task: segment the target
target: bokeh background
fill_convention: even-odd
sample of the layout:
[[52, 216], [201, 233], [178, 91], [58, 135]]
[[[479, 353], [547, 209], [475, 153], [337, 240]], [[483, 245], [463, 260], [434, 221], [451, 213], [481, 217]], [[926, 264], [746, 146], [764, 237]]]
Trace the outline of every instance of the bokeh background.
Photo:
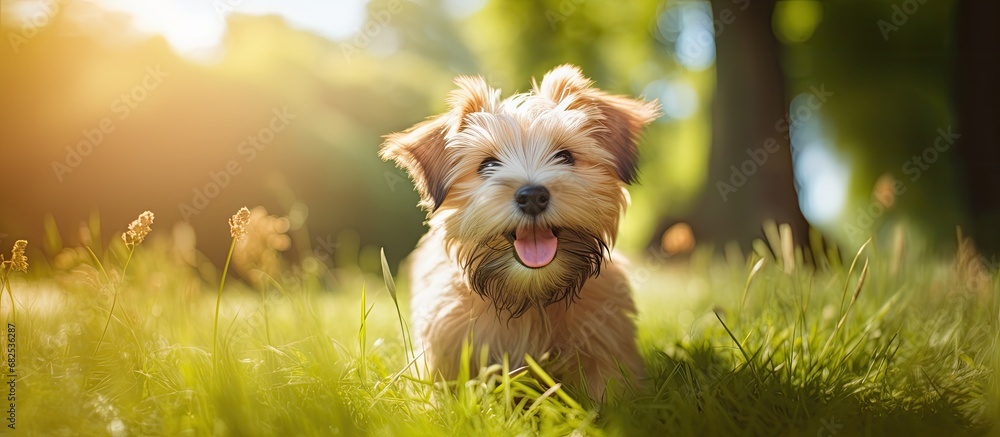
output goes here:
[[255, 0], [0, 0], [0, 247], [20, 238], [47, 242], [31, 249], [45, 251], [118, 233], [143, 210], [155, 211], [157, 228], [185, 235], [195, 231], [198, 249], [213, 259], [223, 259], [229, 240], [226, 219], [242, 206], [262, 206], [283, 220], [291, 244], [280, 243], [288, 257], [337, 263], [337, 251], [351, 251], [376, 266], [380, 246], [393, 262], [408, 254], [424, 230], [416, 195], [405, 173], [376, 157], [381, 137], [445, 110], [444, 98], [457, 74], [480, 74], [506, 94], [529, 89], [531, 79], [562, 63], [576, 63], [605, 90], [661, 100], [665, 114], [649, 127], [642, 146], [641, 183], [634, 188], [619, 247], [633, 253], [662, 249], [663, 234], [672, 224], [688, 223], [699, 244], [734, 242], [747, 251], [766, 219], [791, 224], [797, 242], [815, 244], [856, 246], [866, 239], [904, 235], [918, 250], [951, 251], [959, 224], [988, 255], [1000, 248], [1000, 176], [998, 66], [997, 2], [945, 0], [640, 0], [627, 2], [590, 0], [360, 0], [267, 2]]

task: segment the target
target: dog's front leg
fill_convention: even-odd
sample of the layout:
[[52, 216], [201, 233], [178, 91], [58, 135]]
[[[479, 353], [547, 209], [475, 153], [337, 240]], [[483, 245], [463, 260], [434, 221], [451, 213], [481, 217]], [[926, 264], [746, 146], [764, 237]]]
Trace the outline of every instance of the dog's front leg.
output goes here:
[[625, 390], [627, 384], [636, 385], [644, 376], [643, 363], [636, 344], [635, 305], [623, 270], [613, 266], [585, 285], [579, 300], [567, 308], [558, 310], [562, 313], [558, 317], [561, 335], [556, 347], [565, 358], [560, 365], [565, 381], [587, 387], [590, 398], [601, 400], [609, 389], [619, 393]]

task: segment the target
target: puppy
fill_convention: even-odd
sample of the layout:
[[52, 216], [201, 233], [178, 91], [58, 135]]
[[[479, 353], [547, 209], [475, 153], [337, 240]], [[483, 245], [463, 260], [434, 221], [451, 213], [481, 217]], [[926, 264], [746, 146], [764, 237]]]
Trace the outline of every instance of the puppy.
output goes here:
[[[481, 77], [456, 77], [457, 88], [447, 99], [450, 110], [399, 133], [387, 135], [379, 156], [394, 161], [411, 175], [428, 215], [429, 230], [411, 256], [412, 318], [414, 329], [434, 376], [455, 379], [463, 363], [473, 370], [508, 359], [512, 368], [522, 365], [526, 354], [536, 359], [547, 356], [546, 370], [559, 380], [586, 391], [592, 399], [602, 400], [610, 380], [620, 387], [644, 374], [635, 339], [634, 308], [626, 273], [618, 256], [610, 257], [620, 218], [629, 200], [625, 185], [636, 180], [637, 142], [641, 129], [658, 116], [659, 104], [603, 93], [574, 66], [564, 65], [550, 71], [528, 92], [500, 100], [500, 91], [489, 87]], [[463, 345], [471, 346], [471, 362], [461, 363]]]

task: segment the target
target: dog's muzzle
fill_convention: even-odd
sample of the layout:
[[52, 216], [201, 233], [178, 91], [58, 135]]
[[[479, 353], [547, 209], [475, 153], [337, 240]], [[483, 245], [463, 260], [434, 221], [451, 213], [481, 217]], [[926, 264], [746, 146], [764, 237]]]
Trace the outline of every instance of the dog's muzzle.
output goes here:
[[545, 211], [548, 206], [550, 198], [550, 193], [544, 186], [534, 185], [521, 187], [515, 194], [515, 201], [521, 211], [533, 217], [538, 215]]

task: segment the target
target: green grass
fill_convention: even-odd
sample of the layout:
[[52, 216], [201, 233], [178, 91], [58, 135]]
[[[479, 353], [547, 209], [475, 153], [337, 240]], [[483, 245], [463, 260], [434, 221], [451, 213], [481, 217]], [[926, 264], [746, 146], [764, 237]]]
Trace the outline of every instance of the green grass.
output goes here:
[[[232, 279], [220, 298], [217, 356], [213, 356], [213, 329], [220, 272], [204, 259], [185, 265], [167, 243], [153, 240], [137, 246], [124, 279], [120, 272], [129, 253], [120, 244], [98, 254], [106, 276], [83, 249], [66, 251], [50, 264], [35, 258], [30, 275], [12, 273], [10, 287], [16, 299], [17, 391], [17, 429], [25, 435], [562, 435], [958, 435], [991, 433], [998, 410], [996, 371], [999, 278], [994, 270], [988, 277], [955, 268], [953, 261], [926, 259], [912, 250], [896, 259], [873, 245], [861, 252], [856, 265], [797, 268], [789, 274], [769, 257], [754, 271], [759, 258], [721, 260], [700, 249], [685, 261], [636, 260], [632, 269], [639, 305], [639, 337], [649, 377], [642, 389], [599, 406], [571, 395], [535, 369], [513, 373], [504, 365], [483, 371], [472, 369], [448, 390], [436, 388], [416, 374], [406, 326], [397, 314], [407, 315], [407, 284], [400, 282], [397, 308], [395, 286], [350, 264], [331, 269], [315, 261], [296, 266], [255, 288]], [[11, 319], [9, 298], [3, 298], [3, 318]], [[106, 332], [102, 335], [117, 291], [117, 302]]]

